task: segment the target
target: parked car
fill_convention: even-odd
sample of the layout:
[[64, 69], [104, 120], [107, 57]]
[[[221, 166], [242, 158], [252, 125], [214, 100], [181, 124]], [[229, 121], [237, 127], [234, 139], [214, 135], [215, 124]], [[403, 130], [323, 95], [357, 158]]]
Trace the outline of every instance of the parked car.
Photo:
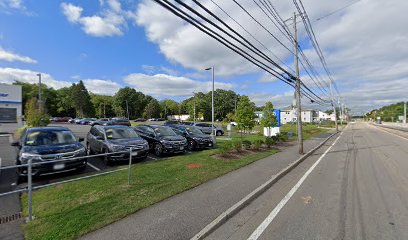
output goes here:
[[111, 120], [108, 118], [102, 118], [92, 121], [89, 122], [89, 125], [93, 126], [96, 125], [106, 125], [106, 123], [107, 123]]
[[88, 125], [90, 122], [95, 121], [96, 121], [96, 118], [83, 118], [83, 120], [82, 118], [80, 122], [79, 120], [79, 124], [84, 125]]
[[[35, 127], [31, 128], [27, 128], [23, 131], [19, 140], [11, 144], [19, 149], [16, 160], [16, 165], [27, 164], [28, 160], [31, 159], [33, 163], [38, 162], [45, 162], [55, 160], [66, 159], [68, 160], [77, 157], [86, 156], [86, 148], [79, 142], [85, 140], [82, 138], [76, 139], [72, 131], [64, 127]], [[87, 158], [83, 158], [81, 159], [73, 160], [53, 163], [37, 165], [32, 166], [32, 172], [34, 176], [39, 176], [45, 174], [49, 174], [63, 172], [70, 170], [77, 170], [81, 171], [85, 169], [87, 164]], [[18, 177], [20, 182], [26, 179], [27, 175], [27, 167], [20, 167], [17, 171]]]
[[181, 125], [192, 126], [194, 125], [194, 122], [180, 122]]
[[157, 125], [138, 125], [140, 126], [133, 127], [139, 135], [143, 138], [148, 141], [150, 150], [153, 150], [156, 156], [161, 156], [166, 153], [180, 153], [180, 152], [184, 153], [187, 146], [187, 141], [185, 137], [177, 135], [171, 128], [167, 126]]
[[84, 118], [77, 118], [73, 119], [73, 122], [71, 123], [79, 124], [79, 122]]
[[[197, 122], [192, 125], [193, 126], [195, 126], [199, 128], [203, 133], [207, 134], [211, 134], [212, 128], [212, 124]], [[225, 135], [224, 134], [224, 130], [222, 128], [216, 127], [214, 124], [214, 130], [217, 136]]]
[[140, 137], [132, 128], [125, 126], [115, 125], [117, 126], [102, 126], [96, 125], [91, 128], [87, 135], [87, 151], [88, 155], [106, 153], [110, 153], [119, 152], [118, 154], [106, 155], [102, 158], [107, 166], [114, 161], [124, 160], [129, 158], [129, 152], [132, 148], [132, 158], [142, 159], [146, 158], [149, 150], [149, 146], [146, 140]]
[[128, 126], [130, 127], [131, 125], [128, 119], [124, 118], [112, 118], [111, 120], [106, 123], [103, 124], [106, 125], [119, 125]]
[[231, 125], [234, 126], [238, 126], [238, 123], [234, 122], [230, 122]]
[[157, 119], [155, 118], [151, 118], [146, 121], [157, 121]]
[[157, 118], [156, 121], [165, 121], [165, 118]]
[[202, 149], [210, 148], [214, 146], [213, 142], [212, 137], [205, 134], [198, 128], [193, 126], [173, 125], [171, 127], [177, 134], [186, 138], [188, 143], [187, 147], [189, 150]]
[[67, 117], [55, 117], [50, 120], [53, 122], [68, 122], [73, 118]]
[[144, 118], [138, 118], [133, 121], [135, 122], [144, 122], [147, 120]]
[[176, 125], [180, 124], [180, 122], [178, 121], [166, 121], [163, 125], [167, 126]]

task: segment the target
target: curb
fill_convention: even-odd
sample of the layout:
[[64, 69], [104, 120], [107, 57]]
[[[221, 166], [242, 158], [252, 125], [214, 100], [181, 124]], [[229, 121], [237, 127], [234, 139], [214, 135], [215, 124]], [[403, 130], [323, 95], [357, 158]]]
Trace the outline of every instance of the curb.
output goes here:
[[292, 170], [312, 154], [327, 142], [331, 138], [339, 132], [335, 132], [324, 140], [317, 146], [302, 156], [282, 170], [256, 189], [242, 199], [227, 210], [219, 215], [219, 216], [206, 226], [198, 233], [189, 240], [200, 240], [206, 237], [224, 223], [230, 218], [234, 216], [237, 213], [244, 207], [254, 200], [279, 180]]

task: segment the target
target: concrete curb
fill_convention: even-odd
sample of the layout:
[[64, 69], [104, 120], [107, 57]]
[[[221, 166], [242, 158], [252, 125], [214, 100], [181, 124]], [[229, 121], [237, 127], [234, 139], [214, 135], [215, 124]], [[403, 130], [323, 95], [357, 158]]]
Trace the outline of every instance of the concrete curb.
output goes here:
[[233, 216], [237, 213], [244, 207], [254, 200], [263, 193], [275, 183], [283, 177], [297, 166], [317, 150], [327, 142], [331, 138], [339, 132], [335, 132], [324, 140], [317, 146], [302, 156], [275, 175], [266, 182], [257, 188], [253, 191], [220, 215], [214, 220], [205, 227], [198, 233], [190, 240], [199, 240], [203, 239], [215, 230]]
[[379, 127], [384, 128], [395, 130], [396, 130], [404, 132], [408, 132], [408, 129], [407, 128], [397, 127], [389, 126], [378, 124], [373, 123], [372, 125]]

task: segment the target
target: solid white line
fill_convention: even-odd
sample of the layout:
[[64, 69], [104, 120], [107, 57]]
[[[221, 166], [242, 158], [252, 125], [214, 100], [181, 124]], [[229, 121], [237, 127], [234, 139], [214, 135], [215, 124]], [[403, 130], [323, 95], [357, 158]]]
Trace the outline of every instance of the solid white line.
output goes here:
[[[387, 131], [383, 129], [381, 129], [381, 127], [376, 126], [372, 126], [374, 127], [378, 130], [382, 131], [386, 133], [390, 134], [405, 140], [408, 140], [408, 138], [403, 137], [393, 133]], [[396, 131], [398, 131], [397, 129]]]
[[310, 168], [302, 177], [297, 183], [287, 194], [279, 203], [267, 217], [258, 227], [251, 235], [248, 239], [249, 240], [255, 240], [259, 238], [264, 231], [274, 219], [280, 211], [282, 209], [295, 193], [308, 176], [320, 162], [326, 155], [337, 142], [343, 133], [343, 130], [341, 133], [327, 150], [320, 157]]
[[101, 171], [102, 170], [98, 168], [92, 164], [88, 162], [87, 161], [87, 165], [91, 167], [92, 168], [97, 171]]

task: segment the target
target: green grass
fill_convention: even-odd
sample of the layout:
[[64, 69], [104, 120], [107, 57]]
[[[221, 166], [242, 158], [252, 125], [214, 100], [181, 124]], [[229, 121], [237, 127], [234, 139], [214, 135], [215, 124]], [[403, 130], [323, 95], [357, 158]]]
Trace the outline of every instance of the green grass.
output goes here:
[[[164, 199], [194, 187], [216, 177], [220, 176], [258, 160], [278, 152], [274, 149], [247, 155], [239, 159], [225, 161], [216, 159], [212, 156], [219, 151], [215, 149], [197, 152], [191, 155], [181, 155], [155, 161], [149, 161], [132, 165], [132, 184], [127, 186], [127, 171], [118, 172], [113, 174], [47, 188], [35, 191], [33, 195], [33, 212], [35, 220], [23, 226], [26, 239], [73, 239], [118, 220], [141, 209], [149, 206]], [[27, 215], [27, 197], [24, 193], [22, 200], [24, 215]], [[265, 139], [259, 135], [244, 135], [245, 139]], [[306, 126], [305, 131], [315, 134], [321, 133], [323, 129], [316, 131]], [[189, 168], [189, 164], [200, 164], [197, 168]], [[223, 144], [222, 140], [216, 144]]]

